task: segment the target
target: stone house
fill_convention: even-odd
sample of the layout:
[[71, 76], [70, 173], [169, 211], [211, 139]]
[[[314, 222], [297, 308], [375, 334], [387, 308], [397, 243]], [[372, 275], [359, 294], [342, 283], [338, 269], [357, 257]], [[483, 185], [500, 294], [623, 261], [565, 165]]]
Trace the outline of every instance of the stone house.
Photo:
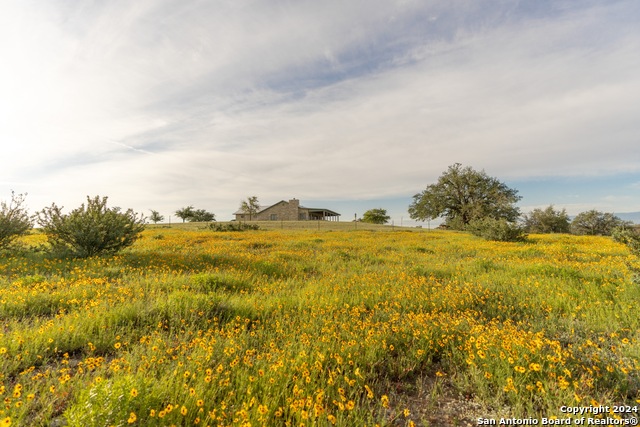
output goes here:
[[312, 208], [300, 206], [299, 200], [294, 198], [288, 201], [282, 200], [272, 205], [264, 206], [260, 206], [257, 212], [252, 214], [251, 219], [249, 214], [240, 210], [234, 213], [236, 221], [293, 221], [320, 220], [339, 221], [340, 214], [328, 209], [322, 208]]

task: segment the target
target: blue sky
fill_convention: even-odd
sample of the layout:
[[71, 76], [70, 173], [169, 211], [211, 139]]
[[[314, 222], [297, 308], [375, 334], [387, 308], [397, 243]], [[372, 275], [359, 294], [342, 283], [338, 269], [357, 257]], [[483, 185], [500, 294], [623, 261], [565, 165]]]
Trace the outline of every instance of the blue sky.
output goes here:
[[409, 223], [406, 209], [415, 194], [421, 191], [456, 161], [486, 172], [520, 191], [523, 212], [552, 204], [573, 214], [593, 208], [613, 212], [640, 211], [640, 1], [593, 1], [441, 0], [264, 1], [110, 0], [92, 2], [5, 0], [0, 5], [0, 165], [0, 198], [8, 199], [11, 190], [26, 194], [29, 207], [36, 210], [55, 202], [70, 209], [82, 203], [87, 195], [108, 195], [112, 204], [146, 213], [152, 208], [167, 216], [187, 204], [215, 212], [219, 220], [230, 219], [242, 199], [256, 194], [263, 205], [295, 197], [305, 205], [337, 209], [346, 220], [373, 207], [387, 208], [396, 223]]

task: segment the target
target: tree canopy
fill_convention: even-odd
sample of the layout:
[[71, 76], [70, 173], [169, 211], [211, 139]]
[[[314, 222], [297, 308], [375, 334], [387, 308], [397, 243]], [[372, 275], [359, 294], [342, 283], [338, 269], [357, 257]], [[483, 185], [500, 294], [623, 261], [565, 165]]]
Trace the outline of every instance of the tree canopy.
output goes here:
[[571, 233], [579, 235], [610, 235], [615, 228], [626, 225], [628, 224], [612, 213], [605, 213], [595, 210], [592, 210], [580, 213], [575, 217], [571, 223]]
[[259, 201], [257, 196], [250, 196], [245, 200], [241, 201], [240, 209], [239, 210], [244, 213], [249, 215], [249, 220], [252, 221], [252, 216], [256, 214], [260, 209]]
[[376, 224], [383, 224], [387, 223], [390, 219], [390, 217], [385, 209], [379, 208], [371, 209], [365, 212], [362, 218], [362, 222]]
[[175, 211], [175, 215], [183, 220], [183, 223], [191, 218], [192, 218], [194, 211], [194, 207], [190, 205], [190, 206], [185, 207]]
[[570, 224], [569, 217], [565, 209], [559, 210], [555, 210], [552, 204], [543, 210], [539, 208], [535, 209], [524, 216], [524, 225], [527, 231], [531, 233], [570, 233]]
[[159, 212], [155, 210], [151, 210], [151, 214], [149, 218], [149, 220], [153, 222], [155, 224], [164, 220], [164, 216], [159, 213]]
[[193, 211], [191, 215], [188, 219], [189, 222], [210, 222], [215, 221], [215, 214], [211, 212], [209, 212], [204, 209], [197, 209]]
[[517, 220], [519, 216], [519, 209], [514, 205], [522, 198], [517, 195], [517, 190], [510, 188], [496, 178], [488, 176], [484, 171], [479, 172], [468, 166], [464, 167], [459, 163], [450, 166], [438, 179], [437, 183], [429, 185], [423, 192], [414, 195], [412, 204], [408, 207], [410, 216], [413, 220], [426, 221], [440, 217], [444, 217], [446, 225], [454, 229], [463, 229], [472, 221], [485, 218], [502, 219], [512, 222]]
[[215, 221], [215, 214], [207, 211], [203, 209], [196, 209], [191, 205], [180, 209], [175, 212], [175, 214], [184, 221], [193, 222], [208, 222]]

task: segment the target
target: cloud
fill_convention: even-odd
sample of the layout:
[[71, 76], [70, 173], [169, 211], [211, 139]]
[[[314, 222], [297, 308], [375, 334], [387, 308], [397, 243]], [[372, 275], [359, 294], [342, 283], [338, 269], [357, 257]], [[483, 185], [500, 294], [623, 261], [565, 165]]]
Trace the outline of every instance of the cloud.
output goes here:
[[638, 128], [636, 113], [640, 96], [640, 32], [636, 29], [640, 9], [635, 1], [583, 2], [356, 1], [352, 2], [161, 1], [141, 0], [78, 5], [65, 1], [40, 5], [15, 1], [4, 2], [0, 16], [0, 58], [13, 66], [0, 70], [0, 137], [5, 155], [0, 160], [0, 181], [25, 182], [48, 189], [45, 194], [66, 199], [97, 193], [119, 195], [124, 203], [176, 205], [208, 203], [233, 211], [239, 198], [258, 193], [265, 202], [295, 196], [301, 199], [372, 199], [414, 194], [436, 178], [450, 163], [463, 162], [502, 178], [518, 180], [552, 176], [593, 176], [640, 172], [640, 160], [635, 156]]
[[123, 147], [129, 150], [140, 153], [154, 155], [154, 153], [150, 151], [144, 149], [138, 148], [131, 146], [115, 141], [108, 141], [108, 143], [118, 146]]

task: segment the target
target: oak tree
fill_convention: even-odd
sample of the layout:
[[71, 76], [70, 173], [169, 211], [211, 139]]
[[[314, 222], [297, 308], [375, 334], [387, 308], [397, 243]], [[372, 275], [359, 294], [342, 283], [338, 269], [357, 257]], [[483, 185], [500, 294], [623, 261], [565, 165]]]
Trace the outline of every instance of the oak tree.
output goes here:
[[517, 195], [517, 190], [510, 188], [496, 178], [488, 176], [484, 171], [477, 171], [469, 167], [464, 167], [459, 163], [452, 165], [439, 177], [437, 182], [428, 186], [423, 192], [414, 195], [412, 203], [409, 208], [410, 217], [416, 220], [425, 221], [441, 217], [445, 219], [446, 226], [455, 229], [464, 229], [470, 222], [484, 218], [503, 219], [509, 222], [515, 222], [519, 216], [519, 209], [514, 205], [522, 198]]

